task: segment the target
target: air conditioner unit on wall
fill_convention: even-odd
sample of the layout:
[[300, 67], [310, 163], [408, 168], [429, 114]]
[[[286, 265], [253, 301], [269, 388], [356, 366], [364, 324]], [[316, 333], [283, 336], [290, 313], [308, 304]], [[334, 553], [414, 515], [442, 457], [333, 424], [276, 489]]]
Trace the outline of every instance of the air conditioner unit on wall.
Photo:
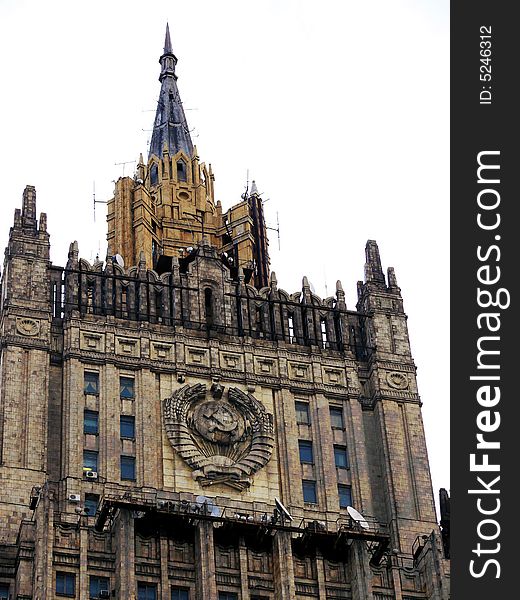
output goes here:
[[69, 502], [78, 503], [81, 501], [81, 496], [78, 494], [69, 494], [68, 499]]
[[97, 479], [98, 477], [98, 473], [95, 471], [85, 471], [84, 474], [86, 478], [91, 479]]

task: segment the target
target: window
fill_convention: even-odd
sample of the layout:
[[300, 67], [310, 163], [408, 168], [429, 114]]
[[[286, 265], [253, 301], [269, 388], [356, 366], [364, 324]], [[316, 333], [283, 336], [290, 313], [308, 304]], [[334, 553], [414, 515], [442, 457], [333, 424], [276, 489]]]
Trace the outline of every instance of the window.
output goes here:
[[96, 512], [99, 500], [99, 496], [96, 494], [85, 494], [84, 510], [88, 516], [94, 516]]
[[255, 328], [257, 332], [259, 337], [263, 337], [264, 332], [263, 323], [263, 319], [262, 308], [257, 306], [255, 309]]
[[[89, 597], [92, 599], [96, 599], [104, 597], [108, 597], [107, 593], [109, 592], [109, 578], [105, 577], [97, 576], [90, 576], [89, 581]], [[101, 592], [106, 592], [102, 596]]]
[[84, 410], [84, 434], [98, 434], [99, 432], [98, 428], [99, 424], [98, 421], [99, 413], [96, 411], [88, 410]]
[[127, 315], [128, 305], [128, 292], [127, 288], [123, 287], [121, 289], [121, 309], [123, 313], [123, 314]]
[[293, 343], [295, 342], [294, 331], [294, 318], [292, 314], [289, 314], [288, 317], [289, 338], [289, 343]]
[[189, 590], [185, 588], [181, 588], [172, 586], [171, 591], [171, 600], [189, 600]]
[[233, 592], [219, 592], [219, 596], [218, 599], [221, 600], [238, 600], [238, 594]]
[[93, 471], [98, 472], [98, 451], [83, 450], [83, 467], [84, 471]]
[[313, 464], [314, 462], [313, 457], [313, 453], [312, 442], [304, 440], [299, 440], [299, 447], [300, 463], [306, 463]]
[[89, 283], [87, 289], [87, 312], [91, 315], [94, 311], [93, 312], [94, 295], [94, 291], [95, 287], [93, 283]]
[[320, 320], [321, 334], [323, 347], [326, 348], [327, 346], [327, 340], [326, 320], [325, 318], [321, 318]]
[[330, 412], [331, 424], [332, 428], [344, 429], [343, 411], [341, 408], [331, 407]]
[[135, 417], [131, 416], [121, 415], [120, 418], [120, 437], [123, 438], [135, 439]]
[[162, 322], [163, 310], [163, 299], [162, 292], [156, 292], [155, 295], [155, 309], [156, 317], [158, 322]]
[[58, 572], [56, 574], [56, 595], [68, 596], [75, 597], [75, 574], [72, 573]]
[[121, 456], [121, 479], [126, 480], [136, 480], [135, 471], [135, 457], [129, 456]]
[[341, 483], [338, 487], [339, 502], [340, 508], [345, 508], [349, 506], [352, 506], [351, 487], [346, 485], [341, 485]]
[[184, 161], [183, 160], [179, 160], [176, 164], [177, 168], [177, 177], [178, 181], [187, 181], [186, 165]]
[[212, 291], [209, 287], [204, 290], [205, 306], [205, 311], [206, 323], [208, 327], [211, 327], [213, 323], [213, 312]]
[[347, 450], [345, 446], [336, 446], [335, 444], [334, 448], [335, 466], [342, 469], [349, 469]]
[[150, 169], [150, 184], [154, 186], [158, 184], [158, 167], [156, 163], [153, 163]]
[[138, 600], [157, 600], [157, 588], [155, 584], [147, 583], [138, 583]]
[[309, 405], [307, 402], [297, 401], [295, 403], [296, 416], [296, 420], [298, 424], [310, 424], [310, 420]]
[[2, 583], [0, 583], [0, 600], [6, 600], [9, 598], [8, 591], [9, 593], [9, 588], [8, 584]]
[[99, 373], [93, 372], [84, 372], [84, 394], [90, 394], [97, 395], [99, 392]]
[[120, 398], [132, 399], [135, 397], [134, 390], [134, 379], [130, 377], [120, 377]]
[[315, 481], [305, 480], [302, 481], [303, 497], [305, 503], [317, 503], [316, 486]]

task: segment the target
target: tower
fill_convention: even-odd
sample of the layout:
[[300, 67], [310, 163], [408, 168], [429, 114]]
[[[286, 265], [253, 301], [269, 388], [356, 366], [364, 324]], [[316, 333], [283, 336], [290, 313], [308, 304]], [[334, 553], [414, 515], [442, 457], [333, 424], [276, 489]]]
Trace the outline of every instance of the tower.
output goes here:
[[161, 86], [148, 157], [146, 164], [141, 153], [135, 178], [123, 177], [116, 182], [114, 197], [108, 202], [108, 235], [109, 255], [120, 254], [130, 264], [138, 264], [142, 252], [147, 266], [155, 270], [159, 275], [172, 270], [172, 259], [187, 259], [192, 247], [205, 240], [224, 256], [231, 270], [236, 274], [238, 267], [243, 270], [246, 283], [254, 283], [258, 289], [267, 285], [269, 270], [269, 260], [266, 230], [262, 204], [254, 181], [250, 194], [247, 190], [241, 202], [223, 213], [221, 203], [215, 202], [214, 183], [215, 178], [210, 164], [201, 163], [196, 148], [192, 142], [177, 84], [176, 66], [177, 59], [172, 50], [169, 28], [167, 25], [163, 53], [159, 60], [161, 67], [159, 79]]
[[108, 257], [92, 264], [81, 258], [77, 242], [71, 243], [66, 267], [51, 266], [45, 215], [37, 223], [35, 188], [25, 188], [22, 212], [16, 211], [2, 274], [0, 396], [0, 508], [0, 585], [14, 597], [40, 600], [63, 596], [79, 598], [253, 600], [306, 598], [368, 600], [448, 599], [448, 566], [436, 520], [418, 395], [401, 292], [393, 268], [385, 276], [376, 242], [367, 242], [365, 280], [358, 283], [358, 305], [349, 310], [340, 281], [332, 298], [319, 299], [304, 276], [299, 292], [286, 293], [270, 269], [262, 200], [255, 185], [227, 212], [215, 198], [213, 172], [199, 158], [190, 136], [177, 85], [176, 59], [167, 27], [160, 67], [160, 94], [148, 159], [141, 157], [134, 176], [119, 178], [108, 206]]

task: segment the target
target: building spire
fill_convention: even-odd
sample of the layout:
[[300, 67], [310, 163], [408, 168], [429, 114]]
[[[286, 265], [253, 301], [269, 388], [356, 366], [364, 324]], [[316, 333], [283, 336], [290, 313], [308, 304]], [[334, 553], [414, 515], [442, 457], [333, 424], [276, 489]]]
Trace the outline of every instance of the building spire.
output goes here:
[[172, 54], [172, 48], [170, 34], [169, 28], [169, 24], [167, 22], [166, 29], [165, 39], [164, 48], [164, 54]]
[[149, 158], [154, 154], [158, 157], [162, 156], [165, 143], [171, 156], [182, 150], [188, 157], [192, 157], [193, 147], [177, 84], [177, 77], [175, 70], [177, 59], [172, 50], [169, 27], [167, 23], [165, 36], [164, 51], [159, 60], [162, 69], [159, 78], [161, 87], [153, 129], [149, 153]]

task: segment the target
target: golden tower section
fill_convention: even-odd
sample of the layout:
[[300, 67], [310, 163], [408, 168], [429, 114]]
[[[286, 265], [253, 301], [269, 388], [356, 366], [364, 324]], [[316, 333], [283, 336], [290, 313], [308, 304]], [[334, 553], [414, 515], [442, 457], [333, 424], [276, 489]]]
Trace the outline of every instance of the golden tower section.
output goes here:
[[188, 157], [182, 150], [171, 157], [166, 147], [161, 158], [151, 155], [148, 165], [144, 165], [141, 156], [135, 179], [121, 178], [117, 181], [114, 196], [108, 203], [108, 236], [109, 254], [121, 254], [127, 264], [136, 265], [143, 252], [148, 268], [160, 267], [161, 257], [182, 257], [188, 247], [197, 245], [205, 238], [212, 246], [221, 247], [219, 236], [223, 221], [220, 203], [214, 203], [213, 175], [210, 167], [200, 163], [195, 149], [193, 157]]
[[[191, 158], [181, 151], [172, 156], [165, 145], [161, 159], [153, 154], [145, 166], [141, 155], [135, 177], [122, 177], [116, 183], [114, 196], [108, 203], [108, 251], [111, 256], [120, 254], [128, 266], [137, 265], [144, 255], [146, 266], [161, 273], [171, 270], [171, 257], [182, 258], [189, 254], [190, 249], [204, 243], [212, 246], [229, 257], [231, 267], [241, 267], [247, 280], [259, 288], [266, 285], [268, 273], [267, 240], [261, 200], [255, 189], [239, 203], [223, 214], [220, 201], [214, 201], [214, 176], [210, 165], [199, 162], [196, 147]], [[258, 251], [263, 244], [265, 252], [259, 256]]]

